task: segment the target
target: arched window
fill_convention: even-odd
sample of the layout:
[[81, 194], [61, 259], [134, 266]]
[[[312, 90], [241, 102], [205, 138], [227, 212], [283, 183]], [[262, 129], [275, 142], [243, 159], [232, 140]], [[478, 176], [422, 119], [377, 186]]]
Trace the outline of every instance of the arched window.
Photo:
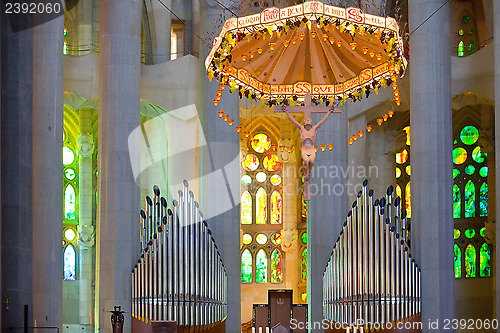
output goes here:
[[267, 283], [268, 279], [267, 274], [268, 276], [268, 267], [267, 254], [264, 249], [260, 249], [257, 253], [256, 258], [256, 282], [259, 283]]
[[244, 191], [241, 197], [241, 224], [252, 224], [252, 199], [250, 194], [248, 191]]
[[303, 281], [307, 281], [307, 248], [306, 248], [302, 251], [301, 258], [301, 280]]
[[252, 281], [252, 255], [250, 251], [251, 250], [245, 249], [242, 254], [241, 257], [241, 270], [242, 274], [241, 281], [244, 283], [251, 283]]
[[475, 42], [471, 41], [470, 42], [468, 46], [468, 49], [469, 55], [473, 54], [475, 50], [474, 43]]
[[75, 191], [72, 185], [70, 183], [66, 188], [64, 192], [64, 207], [65, 219], [74, 219], [77, 217], [75, 216], [76, 210], [76, 196]]
[[454, 199], [453, 210], [454, 218], [460, 218], [461, 216], [461, 200], [460, 191], [459, 187], [455, 184], [453, 187], [453, 195]]
[[481, 246], [480, 253], [480, 276], [483, 277], [490, 277], [490, 250], [489, 246], [485, 243]]
[[454, 246], [454, 264], [455, 278], [460, 278], [461, 276], [461, 262], [462, 264], [461, 255], [461, 251], [458, 245], [456, 243]]
[[72, 244], [68, 244], [65, 249], [63, 255], [63, 261], [64, 263], [63, 268], [64, 276], [64, 280], [72, 281], [76, 280], [76, 252], [74, 247]]
[[488, 186], [486, 182], [484, 182], [480, 189], [479, 200], [480, 217], [484, 217], [488, 216]]
[[266, 224], [267, 220], [267, 197], [266, 190], [262, 187], [261, 187], [257, 190], [256, 197], [256, 224]]
[[395, 154], [396, 166], [395, 170], [396, 182], [396, 186], [395, 191], [397, 196], [401, 197], [401, 202], [404, 202], [405, 204], [406, 213], [408, 218], [408, 222], [411, 223], [411, 189], [410, 180], [411, 176], [410, 153], [410, 146], [411, 142], [410, 137], [410, 126], [407, 126], [402, 129], [405, 133], [406, 138], [404, 148], [400, 152]]
[[465, 56], [464, 55], [464, 45], [463, 41], [460, 41], [458, 45], [458, 53], [457, 53], [459, 57]]
[[271, 224], [281, 224], [282, 222], [282, 200], [281, 195], [278, 190], [274, 190], [271, 196]]
[[283, 282], [282, 271], [282, 260], [281, 253], [278, 249], [274, 249], [271, 255], [271, 283], [281, 283]]
[[465, 216], [466, 218], [475, 216], [475, 188], [474, 184], [471, 179], [466, 183], [465, 190]]
[[408, 182], [405, 189], [405, 201], [407, 216], [409, 218], [411, 218], [411, 190], [410, 181], [408, 181]]
[[466, 273], [465, 277], [476, 277], [476, 251], [473, 245], [469, 244], [466, 248], [465, 255], [465, 267]]

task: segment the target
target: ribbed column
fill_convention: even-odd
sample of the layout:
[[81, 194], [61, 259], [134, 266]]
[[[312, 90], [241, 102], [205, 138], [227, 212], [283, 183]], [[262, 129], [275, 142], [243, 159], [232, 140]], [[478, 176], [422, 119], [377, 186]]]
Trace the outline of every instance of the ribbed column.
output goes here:
[[[496, 191], [497, 195], [495, 196], [496, 218], [496, 270], [495, 274], [496, 278], [496, 291], [500, 290], [500, 246], [500, 184], [498, 168], [500, 165], [500, 154], [495, 154], [495, 163]], [[500, 101], [500, 41], [494, 39], [495, 69], [495, 101]], [[497, 1], [493, 1], [494, 17], [494, 36], [500, 36], [500, 3]], [[495, 147], [500, 147], [500, 127], [500, 120], [498, 116], [500, 113], [500, 103], [495, 103]], [[500, 320], [500, 297], [496, 294], [496, 318]]]
[[97, 232], [96, 295], [96, 321], [101, 332], [111, 332], [110, 315], [108, 311], [119, 305], [127, 312], [124, 326], [126, 333], [131, 331], [131, 271], [139, 253], [137, 220], [139, 209], [139, 189], [134, 180], [131, 165], [131, 158], [136, 162], [141, 156], [129, 156], [129, 151], [139, 152], [139, 142], [128, 142], [128, 136], [140, 125], [139, 120], [141, 15], [142, 0], [100, 0], [100, 6], [99, 90], [98, 147], [98, 186], [99, 190]]
[[[412, 238], [412, 251], [422, 271], [422, 323], [439, 320], [441, 325], [444, 319], [454, 318], [455, 310], [453, 262], [453, 242], [452, 188], [453, 184], [451, 155], [452, 147], [451, 71], [449, 15], [449, 5], [443, 0], [409, 0], [409, 9], [410, 31], [414, 31], [410, 38], [411, 46], [410, 73], [411, 101], [411, 158]], [[423, 332], [430, 332], [428, 325], [423, 325]]]
[[[2, 323], [2, 331], [8, 331], [8, 327], [18, 327], [23, 326], [23, 310], [26, 303], [32, 310], [32, 289], [33, 285], [32, 274], [33, 267], [29, 263], [33, 262], [33, 154], [32, 146], [33, 130], [32, 124], [33, 62], [33, 30], [29, 29], [18, 32], [12, 32], [8, 19], [2, 10], [1, 19], [1, 126], [1, 153], [3, 157], [1, 161], [1, 170], [2, 174], [1, 183], [1, 229], [2, 297], [1, 301]], [[62, 220], [62, 213], [58, 221]]]
[[[322, 322], [322, 303], [323, 289], [322, 276], [329, 256], [346, 217], [347, 197], [347, 179], [342, 176], [347, 169], [347, 113], [344, 109], [341, 114], [331, 114], [329, 118], [318, 131], [316, 139], [316, 145], [335, 143], [332, 152], [327, 149], [323, 153], [320, 148], [317, 153], [314, 167], [312, 171], [311, 186], [311, 199], [308, 203], [307, 234], [307, 299], [309, 315], [308, 320], [312, 322]], [[323, 115], [319, 114], [313, 114], [313, 122], [317, 123]], [[323, 330], [312, 329], [311, 332], [319, 332]]]
[[59, 326], [61, 318], [62, 274], [62, 258], [61, 235], [63, 215], [62, 135], [63, 123], [63, 39], [64, 17], [60, 16], [34, 28], [33, 51], [33, 184], [33, 311], [33, 318], [37, 326]]

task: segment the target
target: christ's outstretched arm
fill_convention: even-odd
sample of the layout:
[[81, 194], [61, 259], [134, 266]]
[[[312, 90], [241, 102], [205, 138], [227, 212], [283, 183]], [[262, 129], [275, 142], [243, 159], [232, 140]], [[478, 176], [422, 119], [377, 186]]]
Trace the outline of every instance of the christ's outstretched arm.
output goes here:
[[288, 117], [297, 128], [301, 129], [302, 127], [302, 125], [296, 121], [294, 117], [290, 114], [286, 108], [286, 106], [283, 106], [282, 109], [287, 115]]
[[331, 108], [325, 115], [314, 127], [316, 129], [318, 129], [327, 119], [332, 112], [333, 112]]

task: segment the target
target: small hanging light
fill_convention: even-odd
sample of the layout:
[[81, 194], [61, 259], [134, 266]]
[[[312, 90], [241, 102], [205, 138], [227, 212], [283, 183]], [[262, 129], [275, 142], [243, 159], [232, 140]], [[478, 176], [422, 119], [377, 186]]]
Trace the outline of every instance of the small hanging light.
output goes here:
[[272, 52], [274, 50], [275, 44], [274, 42], [271, 42], [267, 45], [269, 45], [269, 47], [271, 50]]
[[356, 47], [357, 43], [356, 45], [356, 42], [352, 42], [351, 44], [350, 42], [351, 49], [354, 51]]
[[375, 52], [374, 51], [370, 51], [370, 53], [369, 53], [371, 58], [373, 58], [375, 56]]
[[299, 36], [299, 37], [302, 42], [305, 36], [305, 34], [304, 33], [300, 33]]
[[245, 55], [244, 53], [241, 57], [244, 63], [246, 61], [247, 57], [246, 53]]
[[294, 45], [295, 45], [297, 41], [297, 36], [296, 38], [295, 36], [291, 38], [291, 40], [293, 44]]
[[353, 134], [352, 136], [355, 141], [357, 140], [358, 136], [358, 134]]
[[285, 47], [286, 48], [287, 48], [290, 42], [289, 40], [285, 40], [283, 43], [283, 44]]
[[320, 145], [322, 151], [324, 152], [326, 148], [326, 145], [322, 144], [324, 145]]
[[341, 47], [342, 43], [342, 40], [337, 40], [336, 44], [337, 44], [338, 47]]
[[275, 151], [277, 147], [276, 148], [276, 144], [272, 144], [271, 147], [271, 149]]
[[317, 32], [315, 31], [311, 31], [311, 34], [312, 38], [315, 38], [317, 34]]
[[383, 54], [379, 53], [376, 55], [376, 58], [379, 62], [382, 58], [382, 55]]
[[218, 114], [221, 119], [224, 113], [224, 111], [223, 110], [219, 110], [218, 113]]
[[358, 133], [359, 137], [362, 138], [364, 134], [364, 131], [363, 130], [359, 130]]
[[378, 125], [381, 126], [384, 120], [382, 118], [378, 118], [377, 121]]
[[372, 126], [371, 125], [367, 125], [366, 128], [369, 134], [371, 132], [372, 128]]
[[257, 51], [259, 55], [261, 55], [263, 51], [264, 50], [260, 47], [256, 49], [258, 50]]
[[250, 58], [253, 59], [253, 58], [255, 54], [255, 52], [253, 51], [249, 51]]
[[244, 135], [247, 139], [248, 137], [249, 139], [250, 133], [249, 131], [245, 131], [244, 134]]
[[217, 98], [215, 98], [214, 97], [213, 102], [216, 107], [219, 101]]
[[389, 110], [388, 113], [389, 117], [392, 118], [394, 114], [394, 111], [393, 110]]
[[351, 146], [354, 141], [354, 139], [352, 138], [348, 138], [348, 141]]
[[283, 152], [284, 152], [285, 146], [280, 145], [279, 148], [280, 151]]
[[327, 145], [329, 146], [328, 147], [331, 152], [332, 150], [334, 146], [334, 145], [335, 144], [331, 143]]
[[315, 146], [315, 152], [317, 152], [319, 148], [319, 146]]
[[222, 116], [224, 117], [223, 118], [226, 123], [229, 118], [229, 116], [230, 115], [226, 114]]
[[364, 46], [362, 49], [363, 54], [367, 55], [365, 54], [367, 54], [369, 49], [367, 48], [369, 47]]
[[239, 134], [241, 130], [241, 126], [236, 126], [236, 130]]
[[287, 146], [286, 148], [289, 154], [290, 153], [291, 153], [293, 149], [293, 146]]
[[383, 121], [387, 121], [388, 117], [389, 118], [388, 114], [385, 114], [381, 117], [383, 117]]
[[322, 37], [325, 42], [328, 40], [328, 35], [327, 34], [323, 34]]
[[333, 37], [329, 37], [329, 41], [331, 45], [333, 45], [335, 41], [335, 38]]
[[232, 126], [232, 125], [234, 121], [233, 119], [228, 119], [227, 121], [230, 126]]

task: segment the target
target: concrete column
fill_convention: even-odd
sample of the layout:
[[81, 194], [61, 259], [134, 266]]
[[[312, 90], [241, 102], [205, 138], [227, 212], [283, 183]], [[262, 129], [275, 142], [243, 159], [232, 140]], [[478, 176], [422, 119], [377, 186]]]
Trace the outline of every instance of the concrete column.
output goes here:
[[80, 111], [80, 130], [81, 136], [77, 139], [79, 160], [79, 218], [78, 230], [79, 260], [79, 323], [82, 325], [90, 325], [93, 321], [92, 287], [93, 275], [92, 266], [93, 252], [93, 248], [95, 241], [95, 231], [92, 222], [92, 179], [93, 175], [92, 168], [92, 157], [94, 149], [93, 135], [89, 133], [90, 127], [89, 121], [90, 111]]
[[[496, 270], [495, 274], [496, 278], [496, 291], [500, 290], [500, 271], [499, 273], [500, 265], [500, 235], [500, 182], [499, 178], [500, 158], [500, 154], [495, 154], [495, 171], [496, 185], [495, 190], [497, 194], [495, 198], [496, 216], [495, 214], [496, 226]], [[495, 68], [495, 101], [500, 101], [500, 41], [494, 40]], [[494, 21], [494, 36], [500, 36], [500, 3], [497, 1], [493, 1]], [[500, 120], [498, 115], [500, 115], [500, 103], [495, 103], [495, 147], [500, 147], [500, 127]], [[496, 296], [496, 318], [500, 320], [500, 301], [500, 297]]]
[[[199, 57], [200, 53], [200, 46], [201, 42], [199, 36], [201, 36], [200, 31], [201, 33], [200, 26], [201, 17], [200, 8], [200, 0], [191, 0], [191, 27], [192, 31], [190, 33], [192, 52], [193, 55]], [[188, 39], [187, 35], [185, 38]]]
[[[307, 299], [309, 315], [308, 319], [312, 322], [321, 322], [323, 318], [322, 313], [322, 276], [332, 249], [341, 229], [342, 225], [346, 218], [347, 209], [347, 183], [348, 179], [343, 177], [343, 172], [346, 172], [347, 164], [347, 113], [345, 109], [341, 114], [331, 114], [329, 118], [317, 132], [316, 145], [335, 143], [332, 151], [326, 150], [322, 152], [319, 148], [316, 158], [311, 180], [311, 199], [308, 203], [307, 236]], [[314, 113], [312, 122], [317, 123], [323, 115]], [[323, 330], [314, 330], [310, 332], [319, 332]]]
[[[444, 319], [454, 318], [455, 312], [453, 254], [453, 239], [452, 188], [453, 184], [451, 151], [452, 145], [451, 72], [449, 16], [449, 5], [441, 0], [410, 0], [408, 9], [411, 35], [410, 85], [411, 89], [411, 153], [412, 235], [412, 253], [416, 258], [422, 272], [422, 322], [439, 320], [441, 324]], [[427, 325], [423, 325], [422, 333], [431, 331]]]
[[33, 318], [37, 326], [59, 326], [61, 318], [62, 274], [62, 258], [61, 235], [63, 215], [62, 135], [63, 123], [63, 41], [64, 17], [60, 16], [34, 28], [33, 49], [33, 164], [33, 278]]
[[[152, 50], [153, 56], [152, 58], [153, 64], [161, 63], [170, 60], [171, 48], [171, 13], [157, 1], [153, 1], [153, 17], [154, 23], [152, 27], [154, 35], [153, 49]], [[172, 0], [164, 0], [163, 2], [168, 8], [172, 9]]]
[[[1, 200], [1, 229], [2, 297], [1, 301], [2, 323], [2, 331], [8, 331], [8, 327], [18, 327], [23, 326], [23, 313], [25, 303], [32, 311], [33, 297], [33, 277], [32, 273], [33, 251], [33, 156], [32, 144], [33, 130], [32, 124], [33, 64], [33, 29], [13, 32], [9, 23], [9, 19], [2, 10], [1, 17], [1, 115], [1, 150], [4, 157], [1, 161], [2, 176], [1, 181], [1, 190], [3, 194]], [[58, 221], [62, 221], [62, 213]], [[58, 142], [61, 143], [62, 134]]]
[[[366, 144], [367, 148], [366, 152], [368, 157], [369, 187], [374, 190], [374, 194], [375, 198], [379, 198], [385, 195], [388, 186], [391, 185], [395, 186], [395, 157], [394, 152], [399, 152], [399, 150], [395, 148], [394, 140], [396, 139], [395, 130], [391, 130], [385, 129], [381, 126], [375, 125], [367, 137]], [[369, 168], [374, 167], [373, 170]]]
[[[99, 139], [98, 156], [98, 186], [99, 190], [97, 232], [96, 295], [96, 321], [101, 332], [111, 332], [110, 314], [106, 311], [112, 310], [114, 305], [120, 305], [126, 313], [125, 331], [131, 332], [131, 288], [130, 275], [139, 254], [137, 218], [139, 210], [139, 188], [135, 183], [129, 153], [130, 145], [133, 151], [138, 152], [139, 142], [128, 142], [129, 134], [140, 125], [139, 117], [141, 14], [142, 0], [101, 0], [100, 5], [99, 95], [98, 135]], [[131, 156], [134, 161], [140, 160], [140, 156]]]
[[[236, 333], [241, 331], [241, 268], [239, 252], [240, 244], [240, 181], [239, 136], [235, 129], [239, 122], [239, 100], [229, 92], [227, 87], [217, 107], [211, 102], [220, 86], [216, 81], [210, 82], [205, 73], [204, 60], [208, 52], [205, 44], [201, 48], [200, 63], [201, 112], [200, 117], [202, 130], [208, 145], [200, 148], [200, 203], [221, 253], [228, 276], [228, 316], [226, 324], [226, 332]], [[202, 0], [202, 7], [203, 26], [210, 32], [213, 28], [208, 22], [214, 22], [214, 18], [219, 17], [220, 12], [217, 3], [209, 0]], [[217, 110], [223, 110], [235, 121], [231, 127], [218, 116]], [[200, 131], [200, 140], [204, 139]], [[209, 40], [215, 36], [210, 36]]]

